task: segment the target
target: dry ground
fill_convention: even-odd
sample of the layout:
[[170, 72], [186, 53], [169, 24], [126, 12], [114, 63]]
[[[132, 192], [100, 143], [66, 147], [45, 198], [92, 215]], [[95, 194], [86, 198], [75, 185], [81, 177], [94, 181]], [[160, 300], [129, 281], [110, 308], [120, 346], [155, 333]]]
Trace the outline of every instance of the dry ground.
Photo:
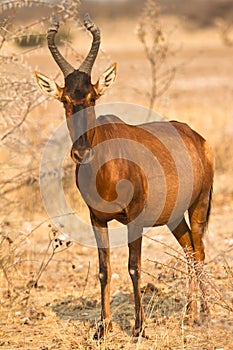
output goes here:
[[[157, 104], [158, 111], [167, 118], [185, 121], [207, 138], [216, 152], [218, 169], [216, 174], [213, 207], [209, 228], [205, 238], [206, 250], [206, 271], [205, 278], [212, 315], [204, 324], [193, 328], [185, 324], [184, 317], [187, 290], [186, 269], [180, 250], [174, 239], [165, 228], [151, 230], [148, 234], [150, 238], [144, 238], [142, 287], [146, 287], [143, 299], [147, 317], [147, 333], [149, 339], [140, 339], [136, 344], [131, 336], [134, 314], [132, 288], [127, 272], [127, 247], [113, 249], [111, 257], [113, 277], [111, 287], [111, 301], [114, 330], [104, 342], [95, 342], [92, 338], [100, 313], [100, 291], [97, 277], [98, 265], [96, 250], [76, 244], [60, 252], [64, 246], [57, 248], [55, 255], [42, 275], [37, 288], [30, 288], [30, 280], [35, 279], [49, 243], [49, 221], [42, 223], [47, 217], [43, 211], [39, 196], [30, 188], [26, 193], [18, 191], [14, 196], [20, 195], [21, 207], [14, 211], [7, 217], [3, 216], [4, 224], [1, 233], [9, 236], [13, 241], [5, 240], [1, 246], [1, 256], [8, 259], [7, 263], [13, 267], [9, 269], [8, 284], [2, 271], [0, 279], [2, 286], [0, 304], [1, 319], [0, 340], [0, 348], [5, 350], [20, 349], [37, 349], [41, 350], [64, 349], [185, 349], [195, 350], [232, 349], [233, 339], [232, 331], [233, 327], [233, 272], [232, 268], [233, 234], [232, 228], [233, 200], [232, 180], [233, 172], [231, 166], [233, 156], [231, 141], [233, 134], [232, 111], [233, 79], [232, 61], [233, 49], [223, 46], [215, 29], [186, 31], [179, 26], [174, 32], [173, 38], [177, 51], [174, 61], [183, 65], [169, 91]], [[135, 35], [136, 21], [122, 21], [114, 23], [98, 23], [102, 31], [103, 51], [94, 72], [95, 77], [113, 61], [119, 62], [119, 75], [116, 83], [110, 92], [102, 99], [101, 103], [114, 102], [126, 102], [148, 106], [148, 98], [144, 91], [149, 88], [149, 69], [142, 49]], [[42, 132], [44, 139], [62, 121], [63, 111], [57, 102], [52, 101], [46, 106], [40, 106], [30, 117], [28, 128], [36, 124], [43, 114], [43, 127], [34, 139], [39, 142]], [[52, 76], [57, 70], [47, 51], [43, 49], [29, 56], [28, 61], [46, 74]], [[85, 34], [78, 32], [75, 41], [76, 48], [84, 54], [87, 46]], [[86, 210], [77, 193], [70, 201], [77, 211], [86, 218]], [[176, 19], [167, 19], [170, 26], [175, 26]], [[73, 179], [67, 182], [70, 187]], [[7, 291], [8, 286], [11, 296]]]

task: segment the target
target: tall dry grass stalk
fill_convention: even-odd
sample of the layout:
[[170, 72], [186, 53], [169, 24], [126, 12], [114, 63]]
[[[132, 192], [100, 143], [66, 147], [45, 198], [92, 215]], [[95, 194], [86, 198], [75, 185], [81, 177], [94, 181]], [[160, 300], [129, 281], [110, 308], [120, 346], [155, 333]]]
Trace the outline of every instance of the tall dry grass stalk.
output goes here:
[[[179, 65], [170, 64], [169, 59], [176, 53], [172, 47], [171, 40], [167, 31], [165, 31], [161, 18], [161, 6], [159, 0], [147, 0], [138, 23], [137, 34], [139, 40], [143, 46], [147, 61], [150, 66], [150, 71], [151, 73], [149, 78], [151, 87], [147, 92], [149, 100], [149, 104], [148, 106], [149, 110], [153, 110], [158, 99], [167, 92], [175, 77]], [[150, 112], [147, 119], [148, 121], [150, 118]]]

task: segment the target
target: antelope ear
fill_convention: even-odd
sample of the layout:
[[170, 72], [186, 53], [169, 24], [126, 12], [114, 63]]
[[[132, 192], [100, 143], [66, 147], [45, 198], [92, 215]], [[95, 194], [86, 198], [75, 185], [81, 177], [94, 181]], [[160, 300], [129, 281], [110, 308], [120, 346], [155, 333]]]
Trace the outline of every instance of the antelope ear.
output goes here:
[[37, 83], [42, 91], [48, 95], [60, 100], [63, 92], [63, 88], [59, 87], [55, 82], [53, 79], [51, 79], [39, 72], [35, 71], [34, 73], [36, 78]]
[[104, 71], [95, 85], [96, 86], [94, 86], [97, 93], [98, 97], [102, 96], [106, 91], [113, 83], [115, 80], [117, 72], [117, 63], [113, 63], [106, 71]]

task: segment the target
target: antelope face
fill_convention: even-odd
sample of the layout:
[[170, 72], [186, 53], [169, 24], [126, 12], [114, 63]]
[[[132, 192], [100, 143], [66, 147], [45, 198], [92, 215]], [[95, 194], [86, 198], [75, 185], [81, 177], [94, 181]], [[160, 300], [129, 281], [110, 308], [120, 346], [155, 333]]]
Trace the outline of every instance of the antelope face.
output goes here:
[[[115, 62], [101, 75], [95, 84], [91, 84], [91, 71], [99, 49], [100, 41], [100, 34], [99, 30], [87, 15], [84, 19], [84, 24], [91, 33], [93, 37], [92, 46], [86, 58], [78, 69], [74, 69], [64, 58], [59, 51], [55, 43], [55, 36], [59, 27], [58, 18], [54, 18], [52, 25], [47, 34], [48, 46], [53, 56], [55, 61], [63, 72], [65, 83], [64, 87], [60, 87], [54, 80], [39, 72], [35, 72], [36, 80], [39, 86], [44, 93], [57, 99], [62, 102], [65, 109], [68, 127], [73, 143], [72, 150], [78, 150], [78, 160], [83, 159], [84, 155], [91, 150], [91, 144], [94, 132], [90, 131], [88, 136], [86, 131], [93, 129], [95, 124], [93, 117], [95, 120], [95, 115], [92, 111], [96, 101], [111, 86], [115, 79], [117, 66]], [[75, 157], [71, 151], [72, 159], [76, 161]]]
[[117, 65], [114, 63], [102, 74], [96, 84], [93, 85], [91, 82], [91, 77], [87, 74], [78, 70], [76, 70], [70, 74], [65, 78], [65, 86], [63, 87], [58, 86], [56, 82], [43, 74], [39, 72], [35, 71], [36, 80], [39, 86], [44, 93], [55, 98], [62, 102], [66, 111], [66, 118], [71, 116], [82, 109], [90, 107], [95, 105], [96, 100], [105, 93], [107, 89], [111, 86], [115, 79], [116, 75], [116, 69]]
[[56, 84], [56, 82], [39, 72], [35, 72], [37, 82], [42, 91], [51, 96], [61, 101], [65, 108], [67, 118], [80, 110], [95, 105], [95, 101], [111, 86], [115, 79], [116, 75], [116, 63], [113, 64], [101, 75], [96, 84], [91, 84], [91, 71], [98, 53], [100, 42], [100, 32], [98, 28], [90, 18], [88, 14], [84, 18], [84, 24], [88, 31], [90, 31], [93, 37], [92, 46], [87, 56], [77, 70], [62, 56], [55, 43], [55, 37], [58, 31], [59, 25], [58, 18], [54, 16], [52, 24], [47, 33], [48, 47], [55, 61], [58, 65], [63, 73], [65, 81], [65, 86], [62, 88]]
[[63, 93], [61, 99], [66, 111], [66, 116], [72, 115], [82, 109], [90, 107], [95, 105], [95, 102], [98, 97], [97, 93], [94, 87], [91, 83], [90, 78], [86, 73], [76, 70], [65, 78], [65, 88], [63, 89]]
[[[35, 72], [37, 82], [42, 91], [62, 102], [65, 109], [67, 124], [73, 144], [71, 152], [71, 157], [75, 163], [79, 163], [83, 162], [86, 155], [93, 155], [91, 144], [94, 136], [95, 118], [95, 113], [93, 112], [93, 108], [97, 99], [109, 88], [115, 79], [116, 73], [116, 64], [114, 63], [102, 74], [96, 84], [92, 85], [90, 75], [84, 72], [80, 72], [79, 70], [75, 70], [66, 77], [65, 78], [65, 86], [63, 87], [58, 86], [55, 81], [51, 79], [39, 72]], [[87, 130], [89, 134], [87, 136]]]

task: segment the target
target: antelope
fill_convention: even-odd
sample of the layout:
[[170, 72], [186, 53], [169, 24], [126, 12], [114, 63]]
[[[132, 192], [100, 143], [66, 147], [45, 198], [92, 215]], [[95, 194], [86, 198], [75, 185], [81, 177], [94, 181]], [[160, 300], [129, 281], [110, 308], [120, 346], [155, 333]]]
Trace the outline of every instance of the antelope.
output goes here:
[[[192, 321], [198, 320], [201, 313], [207, 314], [209, 310], [205, 298], [205, 289], [201, 276], [205, 256], [203, 238], [210, 215], [214, 169], [214, 159], [211, 149], [206, 140], [186, 124], [176, 121], [158, 121], [137, 125], [129, 125], [115, 115], [107, 115], [96, 117], [95, 108], [96, 100], [104, 94], [114, 81], [117, 73], [117, 64], [113, 64], [103, 73], [94, 85], [91, 81], [91, 71], [97, 56], [100, 44], [100, 30], [87, 14], [84, 18], [84, 25], [92, 36], [92, 44], [88, 54], [77, 70], [62, 56], [55, 43], [55, 37], [59, 28], [59, 21], [55, 16], [47, 34], [48, 48], [64, 76], [64, 87], [58, 86], [54, 80], [39, 72], [35, 72], [37, 83], [43, 92], [62, 102], [65, 112], [68, 129], [72, 140], [71, 158], [76, 164], [76, 184], [88, 207], [98, 250], [100, 284], [101, 288], [101, 320], [93, 338], [97, 339], [103, 337], [112, 329], [110, 306], [110, 286], [111, 274], [108, 223], [114, 219], [127, 226], [129, 255], [128, 262], [128, 270], [133, 286], [135, 306], [135, 325], [133, 329], [133, 336], [145, 335], [145, 320], [140, 289], [141, 273], [141, 251], [143, 228], [167, 225], [183, 249], [189, 264], [193, 264], [195, 271], [194, 277], [190, 271], [187, 314], [193, 315]], [[201, 309], [199, 309], [194, 295], [197, 287], [201, 292]], [[186, 212], [188, 212], [189, 224], [187, 221]]]

